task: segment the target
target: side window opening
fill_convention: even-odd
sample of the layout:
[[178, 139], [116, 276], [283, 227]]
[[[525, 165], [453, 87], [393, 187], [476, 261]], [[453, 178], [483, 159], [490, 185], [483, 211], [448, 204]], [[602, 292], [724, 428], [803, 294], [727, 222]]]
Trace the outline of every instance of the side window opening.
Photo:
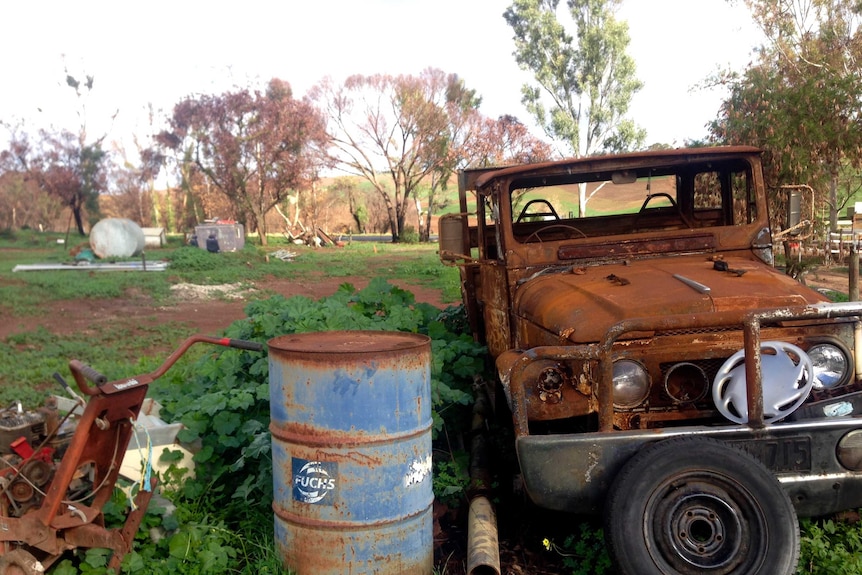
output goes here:
[[740, 170], [734, 171], [715, 171], [699, 172], [694, 175], [694, 182], [693, 207], [695, 220], [706, 225], [745, 225], [755, 220], [757, 216], [752, 190], [751, 181], [747, 171]]

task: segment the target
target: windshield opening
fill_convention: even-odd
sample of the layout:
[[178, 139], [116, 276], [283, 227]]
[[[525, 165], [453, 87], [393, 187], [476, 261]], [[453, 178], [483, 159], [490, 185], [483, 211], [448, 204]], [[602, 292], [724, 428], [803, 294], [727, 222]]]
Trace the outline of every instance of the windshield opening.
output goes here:
[[756, 218], [750, 167], [745, 161], [688, 165], [660, 169], [616, 171], [575, 176], [567, 174], [514, 181], [510, 196], [513, 229], [516, 239], [524, 243], [562, 239], [570, 239], [748, 224]]

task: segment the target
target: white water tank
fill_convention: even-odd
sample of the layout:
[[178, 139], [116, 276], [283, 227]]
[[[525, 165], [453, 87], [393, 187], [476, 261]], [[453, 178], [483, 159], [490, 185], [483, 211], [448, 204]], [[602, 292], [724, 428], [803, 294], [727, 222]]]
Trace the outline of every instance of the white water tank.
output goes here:
[[130, 257], [140, 254], [145, 248], [145, 236], [141, 227], [131, 220], [122, 218], [107, 218], [96, 223], [90, 231], [90, 245], [93, 252], [98, 258], [121, 257]]

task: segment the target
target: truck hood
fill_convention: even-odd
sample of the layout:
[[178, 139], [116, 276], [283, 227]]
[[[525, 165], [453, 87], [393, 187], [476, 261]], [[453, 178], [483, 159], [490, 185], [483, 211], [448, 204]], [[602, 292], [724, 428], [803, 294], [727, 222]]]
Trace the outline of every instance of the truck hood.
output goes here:
[[[514, 313], [523, 320], [575, 343], [586, 343], [599, 341], [610, 326], [627, 319], [763, 308], [798, 306], [826, 300], [823, 296], [760, 261], [738, 257], [730, 257], [723, 260], [729, 271], [720, 271], [714, 268], [714, 262], [699, 255], [649, 260], [574, 269], [570, 271], [553, 273], [546, 272], [526, 280], [515, 289]], [[690, 280], [710, 289], [699, 289], [684, 280]]]

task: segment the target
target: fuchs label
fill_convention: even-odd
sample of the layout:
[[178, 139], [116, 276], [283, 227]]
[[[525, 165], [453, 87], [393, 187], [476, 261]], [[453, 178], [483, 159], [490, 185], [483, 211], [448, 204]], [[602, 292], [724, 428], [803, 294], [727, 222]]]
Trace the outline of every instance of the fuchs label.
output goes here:
[[334, 498], [337, 485], [336, 481], [338, 476], [337, 463], [330, 462], [310, 461], [292, 457], [293, 499], [302, 503], [331, 505]]

